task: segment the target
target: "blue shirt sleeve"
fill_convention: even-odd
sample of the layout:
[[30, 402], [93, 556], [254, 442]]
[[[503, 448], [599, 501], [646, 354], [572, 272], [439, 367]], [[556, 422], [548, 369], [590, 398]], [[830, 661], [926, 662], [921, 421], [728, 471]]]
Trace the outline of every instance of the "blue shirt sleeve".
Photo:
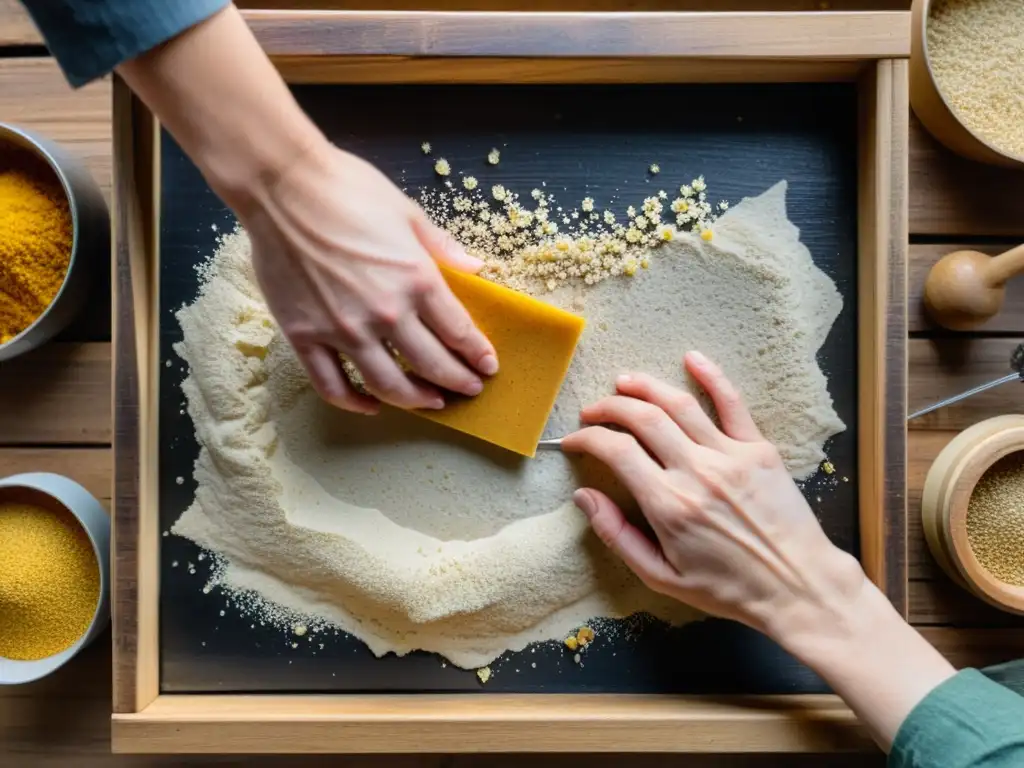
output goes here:
[[71, 85], [78, 87], [107, 74], [120, 64], [134, 58], [168, 40], [227, 6], [231, 0], [22, 0]]
[[935, 688], [909, 714], [897, 733], [888, 761], [889, 768], [1019, 768], [1024, 765], [1024, 698], [973, 669], [965, 669]]

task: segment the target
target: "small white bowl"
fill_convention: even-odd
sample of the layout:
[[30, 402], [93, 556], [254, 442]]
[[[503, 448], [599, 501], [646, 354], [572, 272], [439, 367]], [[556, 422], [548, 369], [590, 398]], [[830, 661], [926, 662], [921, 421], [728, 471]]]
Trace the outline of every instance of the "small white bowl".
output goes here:
[[55, 655], [36, 661], [23, 661], [0, 658], [0, 686], [33, 682], [50, 674], [61, 667], [105, 629], [110, 620], [109, 599], [110, 519], [98, 500], [79, 484], [63, 476], [50, 473], [27, 473], [0, 479], [0, 503], [14, 501], [37, 505], [47, 509], [60, 508], [66, 510], [77, 519], [90, 540], [96, 557], [100, 578], [100, 591], [92, 621], [86, 633], [67, 649]]

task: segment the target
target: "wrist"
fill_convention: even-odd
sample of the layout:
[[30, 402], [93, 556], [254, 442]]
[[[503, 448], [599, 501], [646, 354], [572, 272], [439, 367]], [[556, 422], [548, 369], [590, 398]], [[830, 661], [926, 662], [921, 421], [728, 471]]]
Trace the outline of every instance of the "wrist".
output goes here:
[[195, 159], [211, 187], [243, 221], [256, 209], [266, 205], [284, 178], [322, 153], [330, 143], [296, 106], [297, 115], [282, 115], [279, 120], [264, 121], [239, 136], [226, 136], [222, 142], [211, 142], [205, 151], [198, 152]]

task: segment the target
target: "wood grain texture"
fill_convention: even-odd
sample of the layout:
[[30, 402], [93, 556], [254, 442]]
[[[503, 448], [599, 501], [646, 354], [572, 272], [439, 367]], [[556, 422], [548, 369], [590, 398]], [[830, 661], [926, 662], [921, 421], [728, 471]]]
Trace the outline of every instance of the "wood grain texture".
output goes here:
[[102, 503], [109, 512], [111, 499], [112, 455], [110, 447], [78, 448], [21, 448], [0, 448], [0, 477], [29, 472], [50, 472], [63, 475], [79, 483]]
[[84, 163], [103, 191], [109, 202], [111, 182], [111, 152], [110, 81], [102, 80], [75, 91], [67, 84], [53, 59], [31, 58], [0, 58], [0, 120], [35, 131], [61, 144]]
[[10, 46], [25, 46], [42, 44], [42, 40], [35, 26], [30, 17], [19, 0], [0, 0], [0, 48]]
[[0, 445], [69, 444], [103, 444], [111, 442], [111, 362], [110, 345], [106, 343], [58, 343], [46, 346], [0, 365], [0, 424]]
[[610, 13], [546, 14], [542, 13], [315, 11], [246, 10], [245, 17], [264, 49], [273, 57], [356, 55], [379, 56], [483, 57], [690, 57], [752, 60], [775, 59], [875, 59], [910, 56], [910, 14], [902, 12], [792, 13]]
[[552, 83], [673, 83], [706, 82], [726, 83], [775, 82], [845, 82], [855, 80], [864, 67], [864, 62], [854, 60], [802, 61], [764, 60], [752, 72], [748, 63], [739, 60], [717, 59], [636, 58], [598, 59], [588, 57], [553, 59], [527, 59], [503, 57], [477, 58], [455, 58], [392, 56], [348, 56], [330, 57], [301, 55], [278, 58], [275, 63], [291, 83], [425, 84]]
[[711, 700], [707, 697], [510, 695], [326, 696], [161, 696], [140, 714], [114, 714], [112, 735], [114, 751], [174, 753], [390, 752], [399, 753], [443, 750], [453, 752], [784, 752], [872, 750], [872, 744], [853, 714], [835, 696], [723, 697]]
[[[370, 10], [527, 11], [531, 12], [582, 11], [817, 11], [829, 9], [839, 11], [877, 10], [904, 11], [909, 10], [909, 3], [904, 0], [444, 0], [305, 0], [300, 4], [306, 8], [352, 10]], [[11, 46], [41, 45], [44, 41], [19, 0], [0, 0], [0, 47]], [[289, 8], [298, 5], [292, 0], [240, 0], [235, 4], [242, 8]]]
[[924, 130], [917, 118], [910, 121], [910, 175], [913, 179], [914, 194], [911, 198], [909, 216], [911, 233], [947, 236], [951, 239], [966, 236], [1024, 236], [1024, 219], [1021, 202], [1024, 198], [1024, 174], [1013, 170], [980, 164], [961, 158], [943, 147]]
[[117, 170], [113, 212], [115, 236], [115, 373], [114, 456], [115, 460], [112, 624], [115, 638], [114, 667], [114, 712], [139, 712], [156, 697], [158, 689], [158, 533], [153, 488], [157, 463], [151, 450], [156, 440], [154, 418], [155, 356], [157, 328], [153, 317], [156, 286], [156, 257], [154, 243], [156, 125], [151, 116], [120, 79], [114, 79], [114, 128]]
[[[950, 334], [932, 324], [925, 311], [923, 303], [924, 285], [931, 267], [945, 255], [958, 250], [973, 250], [992, 255], [1000, 254], [1019, 243], [1008, 241], [1001, 245], [978, 245], [957, 243], [943, 244], [918, 244], [910, 246], [909, 282], [908, 298], [909, 328], [910, 332], [927, 332], [946, 335]], [[1016, 333], [1024, 335], [1024, 277], [1008, 281], [1002, 311], [977, 330], [977, 333]]]
[[907, 149], [906, 144], [906, 61], [880, 61], [860, 81], [858, 280], [858, 378], [859, 384], [858, 425], [861, 561], [869, 577], [878, 584], [901, 613], [906, 611], [905, 475], [906, 453], [906, 253], [907, 249], [906, 218]]

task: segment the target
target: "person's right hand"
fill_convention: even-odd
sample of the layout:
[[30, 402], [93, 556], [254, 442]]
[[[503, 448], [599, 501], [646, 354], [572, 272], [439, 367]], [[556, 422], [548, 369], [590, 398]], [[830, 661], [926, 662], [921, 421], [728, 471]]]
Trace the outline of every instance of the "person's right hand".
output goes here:
[[563, 440], [563, 450], [590, 453], [611, 467], [635, 497], [657, 538], [653, 542], [605, 495], [593, 489], [578, 489], [575, 499], [602, 540], [630, 566], [648, 586], [715, 615], [737, 619], [769, 635], [825, 679], [862, 720], [881, 747], [887, 751], [908, 714], [930, 691], [955, 674], [953, 667], [902, 618], [852, 557], [831, 544], [786, 470], [775, 448], [762, 437], [739, 395], [720, 370], [700, 354], [689, 353], [685, 367], [714, 400], [721, 429], [704, 413], [694, 396], [642, 374], [621, 377], [617, 383], [618, 394], [583, 409], [583, 422], [618, 424], [632, 434], [617, 433], [598, 426], [588, 426]]
[[[435, 261], [463, 271], [477, 272], [483, 264], [465, 253], [452, 238], [429, 222], [424, 213], [370, 163], [325, 143], [306, 153], [271, 186], [265, 198], [238, 214], [253, 243], [253, 261], [259, 283], [274, 316], [308, 372], [315, 389], [327, 401], [343, 409], [366, 413], [376, 412], [379, 400], [403, 408], [441, 408], [445, 404], [438, 387], [469, 396], [479, 393], [483, 385], [479, 374], [493, 375], [498, 367], [496, 352], [445, 283]], [[359, 370], [372, 397], [358, 393], [345, 376], [337, 353], [343, 353]], [[395, 348], [416, 375], [403, 372], [385, 343]]]
[[866, 581], [858, 561], [832, 545], [784, 466], [777, 450], [762, 436], [738, 394], [719, 368], [698, 353], [686, 356], [686, 367], [711, 396], [722, 424], [720, 429], [704, 411], [694, 396], [642, 373], [618, 378], [617, 393], [583, 409], [584, 423], [620, 425], [630, 432], [615, 432], [601, 426], [588, 426], [563, 440], [564, 451], [589, 453], [609, 466], [634, 496], [657, 538], [653, 541], [631, 523], [611, 499], [595, 489], [580, 489], [573, 498], [588, 516], [595, 532], [653, 590], [670, 595], [711, 614], [736, 619], [772, 635], [782, 632], [779, 623], [810, 606], [819, 607], [856, 593]]

